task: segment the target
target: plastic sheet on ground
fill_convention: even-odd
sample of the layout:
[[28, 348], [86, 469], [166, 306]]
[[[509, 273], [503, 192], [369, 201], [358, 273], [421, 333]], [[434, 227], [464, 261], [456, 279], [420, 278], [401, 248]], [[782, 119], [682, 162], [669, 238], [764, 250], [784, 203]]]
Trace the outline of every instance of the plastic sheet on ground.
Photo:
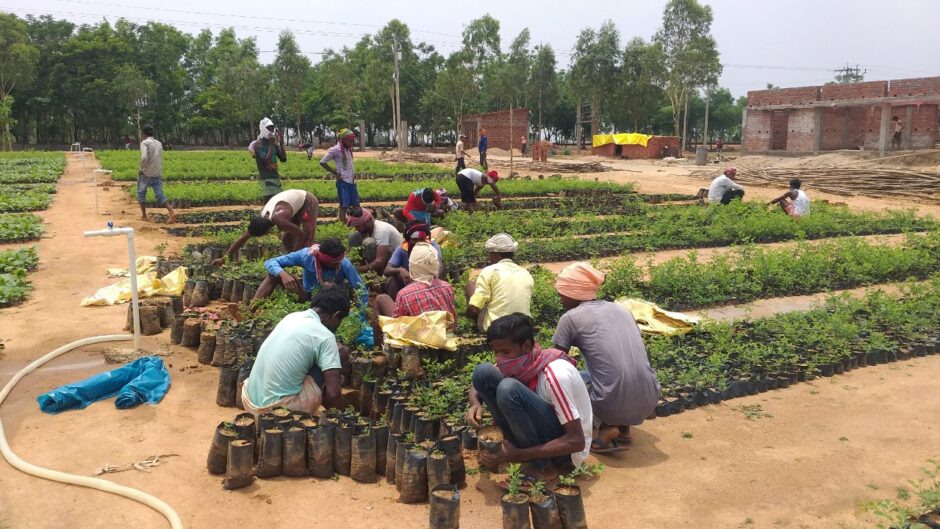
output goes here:
[[648, 141], [654, 136], [638, 133], [619, 133], [617, 134], [600, 134], [592, 136], [592, 147], [600, 147], [612, 143], [619, 145], [639, 145], [643, 147], [647, 147]]
[[379, 324], [383, 332], [385, 343], [397, 347], [414, 346], [453, 351], [457, 351], [457, 340], [455, 336], [448, 333], [448, 327], [453, 321], [452, 315], [445, 311], [432, 311], [423, 313], [419, 316], [410, 316], [395, 318], [379, 316]]
[[82, 409], [94, 402], [116, 396], [115, 405], [118, 409], [126, 409], [145, 402], [152, 404], [159, 403], [169, 390], [170, 384], [170, 376], [161, 357], [147, 356], [113, 370], [98, 374], [75, 383], [65, 385], [37, 397], [41, 411], [52, 414], [71, 409]]
[[[137, 274], [145, 274], [156, 270], [157, 258], [153, 256], [140, 256], [135, 260]], [[113, 277], [129, 277], [129, 273], [127, 268], [108, 268], [107, 271], [108, 276]]]
[[[150, 271], [137, 275], [138, 289], [138, 297], [143, 298], [157, 296], [181, 296], [187, 277], [186, 267], [179, 267], [159, 280], [155, 271]], [[119, 304], [129, 302], [132, 298], [130, 278], [126, 278], [116, 283], [100, 289], [93, 295], [82, 300], [81, 306], [102, 306]]]
[[616, 304], [621, 305], [632, 313], [641, 331], [646, 333], [673, 336], [685, 334], [691, 331], [701, 321], [700, 317], [677, 312], [667, 311], [653, 303], [637, 299], [623, 297], [615, 300]]

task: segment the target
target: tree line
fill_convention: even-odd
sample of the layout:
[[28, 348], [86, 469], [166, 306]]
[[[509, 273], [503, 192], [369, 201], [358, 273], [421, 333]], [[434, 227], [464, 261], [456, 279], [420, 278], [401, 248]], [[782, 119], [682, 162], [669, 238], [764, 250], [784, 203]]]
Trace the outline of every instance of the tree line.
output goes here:
[[630, 131], [680, 135], [687, 125], [689, 137], [700, 138], [704, 115], [704, 93], [709, 93], [709, 137], [735, 139], [740, 133], [743, 98], [735, 101], [729, 90], [716, 86], [722, 67], [711, 31], [712, 10], [694, 0], [669, 0], [660, 27], [649, 41], [636, 37], [625, 43], [611, 20], [580, 32], [567, 65], [560, 63], [551, 44], [533, 43], [528, 28], [522, 31], [503, 49], [499, 21], [487, 14], [470, 22], [462, 29], [462, 47], [446, 55], [427, 42], [415, 41], [407, 25], [394, 18], [375, 34], [365, 34], [354, 46], [325, 50], [320, 61], [313, 65], [289, 30], [279, 34], [274, 60], [263, 65], [255, 38], [239, 38], [233, 28], [190, 35], [162, 22], [139, 25], [125, 20], [79, 25], [53, 17], [0, 14], [0, 47], [6, 50], [0, 60], [0, 132], [5, 143], [36, 144], [87, 143], [118, 144], [125, 135], [137, 137], [141, 123], [153, 123], [160, 137], [174, 144], [243, 145], [256, 136], [259, 119], [268, 115], [296, 141], [322, 139], [338, 128], [364, 126], [368, 145], [388, 145], [394, 137], [394, 49], [400, 49], [401, 118], [407, 121], [409, 144], [418, 145], [453, 143], [462, 115], [524, 107], [530, 110], [530, 137], [569, 143], [574, 137], [579, 104], [585, 117], [584, 134]]

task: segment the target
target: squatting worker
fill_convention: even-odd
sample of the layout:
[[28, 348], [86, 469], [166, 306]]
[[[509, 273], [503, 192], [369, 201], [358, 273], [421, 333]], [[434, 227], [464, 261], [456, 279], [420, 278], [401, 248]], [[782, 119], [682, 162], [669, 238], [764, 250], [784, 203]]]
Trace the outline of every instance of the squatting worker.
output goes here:
[[415, 221], [407, 225], [404, 236], [404, 242], [394, 250], [383, 272], [385, 276], [389, 278], [387, 289], [388, 294], [394, 301], [398, 292], [412, 281], [409, 268], [411, 250], [417, 245], [428, 243], [434, 248], [438, 257], [438, 276], [440, 276], [443, 268], [443, 255], [440, 246], [431, 238], [430, 227], [426, 224]]
[[484, 186], [490, 186], [494, 192], [493, 201], [494, 205], [499, 209], [502, 197], [496, 184], [500, 178], [496, 170], [490, 170], [485, 174], [475, 169], [467, 168], [460, 171], [456, 178], [456, 183], [460, 191], [461, 201], [468, 212], [473, 212], [477, 206], [477, 196]]
[[242, 388], [242, 398], [246, 411], [259, 415], [277, 407], [317, 414], [321, 404], [328, 408], [334, 408], [339, 405], [341, 397], [341, 355], [334, 333], [350, 310], [349, 298], [343, 288], [336, 287], [322, 288], [313, 298], [309, 310], [289, 314], [282, 319], [265, 340], [260, 348], [250, 374]]
[[597, 453], [615, 452], [624, 449], [623, 445], [630, 442], [629, 426], [641, 424], [653, 411], [660, 397], [661, 389], [655, 371], [652, 367], [638, 326], [630, 310], [611, 302], [597, 299], [597, 291], [604, 282], [605, 275], [588, 264], [583, 262], [569, 265], [558, 275], [555, 286], [566, 312], [561, 317], [552, 340], [553, 346], [565, 352], [577, 346], [584, 356], [589, 376], [586, 382], [594, 413], [602, 422], [598, 430], [598, 438], [593, 440], [591, 450]]
[[423, 223], [431, 225], [431, 217], [443, 215], [443, 210], [441, 209], [442, 199], [438, 191], [431, 188], [423, 188], [414, 191], [410, 194], [403, 209], [396, 210], [395, 214], [398, 219], [405, 223], [416, 220]]
[[412, 281], [397, 293], [397, 298], [382, 293], [376, 299], [376, 307], [379, 314], [387, 317], [418, 316], [426, 312], [441, 311], [450, 313], [454, 317], [450, 327], [455, 329], [457, 317], [454, 291], [452, 286], [447, 282], [438, 278], [439, 268], [439, 258], [436, 249], [426, 242], [415, 244], [409, 255], [409, 270]]
[[460, 173], [459, 172], [465, 168], [466, 168], [465, 161], [466, 154], [465, 149], [465, 141], [467, 138], [466, 134], [460, 134], [460, 135], [455, 148], [456, 168], [456, 172]]
[[282, 185], [278, 170], [278, 160], [286, 163], [287, 157], [284, 142], [283, 132], [276, 129], [272, 120], [266, 117], [261, 120], [259, 127], [259, 136], [249, 149], [252, 153], [257, 165], [261, 187], [262, 203], [266, 205], [269, 200], [282, 191]]
[[251, 237], [261, 237], [269, 233], [272, 228], [276, 226], [282, 234], [282, 242], [286, 251], [292, 252], [311, 245], [315, 239], [318, 213], [318, 200], [312, 192], [295, 189], [290, 189], [278, 193], [265, 204], [259, 215], [251, 219], [247, 229], [226, 251], [221, 258], [213, 260], [212, 266], [221, 266], [228, 257], [236, 262], [239, 250]]
[[394, 226], [388, 223], [374, 218], [373, 214], [369, 209], [358, 206], [354, 206], [348, 209], [346, 220], [347, 226], [354, 228], [354, 232], [349, 235], [348, 242], [350, 247], [362, 246], [362, 256], [363, 264], [358, 266], [358, 272], [363, 273], [371, 271], [382, 275], [394, 249], [402, 245], [403, 237]]
[[163, 192], [162, 168], [163, 164], [163, 144], [154, 138], [154, 128], [150, 125], [145, 125], [141, 130], [144, 137], [140, 144], [141, 158], [139, 165], [137, 188], [137, 195], [142, 215], [142, 220], [147, 221], [146, 204], [147, 189], [152, 187], [157, 202], [168, 210], [168, 223], [175, 222], [176, 214]]
[[801, 188], [801, 179], [795, 178], [789, 181], [790, 189], [779, 197], [769, 202], [770, 205], [777, 203], [789, 217], [797, 218], [810, 214], [810, 201], [807, 194]]
[[487, 134], [485, 129], [480, 129], [479, 134], [478, 149], [479, 153], [480, 163], [484, 170], [488, 169], [487, 161], [488, 141]]
[[[356, 134], [349, 129], [343, 128], [338, 133], [338, 143], [330, 148], [320, 161], [322, 167], [336, 178], [336, 186], [339, 204], [339, 220], [345, 223], [347, 208], [360, 205], [360, 199], [355, 179], [353, 148], [356, 140]], [[329, 160], [334, 162], [336, 169], [331, 168], [328, 164]]]
[[527, 270], [512, 261], [519, 244], [509, 235], [501, 233], [490, 238], [485, 244], [485, 250], [490, 264], [482, 270], [476, 280], [467, 282], [465, 294], [468, 301], [467, 316], [476, 320], [480, 331], [485, 332], [495, 319], [514, 313], [519, 313], [529, 316], [534, 280]]
[[708, 192], [708, 202], [711, 204], [717, 204], [728, 205], [732, 199], [742, 199], [745, 193], [743, 187], [736, 183], [736, 167], [727, 167], [722, 174], [715, 178], [711, 183]]
[[307, 160], [311, 160], [315, 146], [313, 143], [306, 142], [298, 144], [298, 150], [306, 152], [307, 156]]
[[496, 319], [487, 331], [488, 342], [495, 355], [495, 364], [484, 363], [475, 367], [472, 377], [472, 388], [469, 392], [470, 407], [465, 418], [472, 427], [480, 427], [484, 403], [506, 439], [497, 455], [481, 454], [481, 462], [489, 467], [505, 462], [526, 462], [522, 473], [538, 480], [549, 481], [583, 463], [589, 454], [589, 445], [592, 434], [592, 408], [587, 389], [572, 360], [562, 351], [555, 349], [542, 350], [535, 341], [531, 319], [525, 315], [517, 313]]
[[[299, 299], [304, 301], [309, 299], [312, 291], [330, 284], [346, 287], [347, 292], [359, 294], [360, 307], [368, 307], [368, 291], [356, 269], [345, 256], [346, 252], [339, 238], [327, 238], [318, 244], [284, 255], [267, 260], [264, 264], [267, 274], [254, 295], [254, 299], [261, 299], [270, 295], [277, 286], [281, 286], [297, 295]], [[302, 283], [298, 282], [285, 268], [295, 266], [302, 268]]]

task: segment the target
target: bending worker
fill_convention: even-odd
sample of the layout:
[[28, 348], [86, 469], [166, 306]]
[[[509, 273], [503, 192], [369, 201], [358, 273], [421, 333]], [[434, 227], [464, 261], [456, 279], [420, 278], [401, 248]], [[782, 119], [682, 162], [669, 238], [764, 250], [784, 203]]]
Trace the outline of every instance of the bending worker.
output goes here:
[[623, 450], [623, 445], [630, 442], [629, 426], [641, 424], [653, 411], [660, 397], [661, 389], [655, 371], [652, 367], [636, 321], [630, 311], [612, 302], [597, 299], [597, 291], [604, 282], [605, 274], [583, 262], [569, 265], [558, 275], [555, 286], [565, 311], [560, 319], [552, 340], [554, 347], [566, 352], [577, 346], [583, 354], [590, 378], [587, 383], [594, 415], [600, 419], [599, 437], [592, 442], [591, 450], [598, 454]]
[[400, 221], [406, 223], [417, 220], [430, 226], [433, 215], [443, 215], [441, 208], [442, 200], [440, 194], [432, 188], [422, 188], [411, 193], [403, 209], [394, 211], [396, 216]]
[[477, 203], [477, 196], [484, 186], [488, 185], [492, 188], [494, 195], [493, 200], [494, 204], [498, 209], [500, 206], [500, 193], [496, 184], [500, 178], [496, 170], [491, 170], [484, 174], [480, 171], [470, 168], [465, 168], [459, 172], [456, 178], [456, 182], [460, 191], [461, 201], [468, 212], [472, 212], [476, 209]]
[[501, 233], [490, 238], [485, 244], [489, 265], [482, 270], [476, 280], [467, 282], [465, 293], [468, 300], [467, 316], [476, 320], [480, 331], [486, 332], [490, 325], [495, 319], [514, 313], [519, 313], [529, 316], [534, 280], [527, 270], [512, 261], [518, 245], [510, 235]]
[[239, 249], [252, 237], [261, 237], [269, 233], [273, 227], [277, 227], [282, 234], [281, 240], [286, 251], [291, 252], [311, 245], [315, 239], [318, 214], [318, 200], [312, 192], [295, 189], [290, 189], [277, 194], [266, 203], [259, 215], [251, 219], [247, 229], [226, 251], [222, 257], [211, 262], [215, 266], [221, 266], [230, 255], [233, 261], [237, 261]]
[[420, 244], [428, 243], [435, 249], [439, 262], [439, 270], [436, 276], [440, 277], [443, 265], [441, 247], [430, 236], [430, 228], [425, 224], [416, 221], [409, 223], [405, 231], [405, 241], [394, 250], [383, 272], [388, 279], [387, 292], [392, 299], [396, 299], [397, 293], [412, 281], [409, 269], [410, 255], [412, 248]]
[[384, 273], [387, 264], [395, 248], [401, 245], [403, 240], [402, 236], [393, 225], [383, 221], [376, 220], [369, 209], [358, 206], [353, 206], [347, 211], [346, 222], [347, 226], [354, 228], [354, 232], [349, 235], [348, 242], [350, 247], [362, 246], [362, 256], [363, 264], [358, 266], [358, 272], [363, 273], [373, 271], [380, 275]]

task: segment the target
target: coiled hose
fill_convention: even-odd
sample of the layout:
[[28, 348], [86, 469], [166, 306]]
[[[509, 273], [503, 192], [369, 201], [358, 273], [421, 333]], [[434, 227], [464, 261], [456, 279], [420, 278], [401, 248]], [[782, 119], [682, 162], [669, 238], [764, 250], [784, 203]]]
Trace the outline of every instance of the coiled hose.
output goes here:
[[[168, 520], [173, 529], [182, 529], [183, 525], [177, 513], [164, 501], [136, 489], [120, 485], [104, 479], [70, 474], [37, 466], [23, 460], [13, 452], [8, 443], [3, 426], [0, 419], [0, 453], [11, 466], [25, 473], [53, 481], [81, 486], [98, 490], [125, 497], [156, 510]], [[15, 374], [11, 380], [0, 391], [0, 407], [16, 384], [24, 377], [49, 361], [76, 348], [91, 344], [113, 341], [124, 341], [133, 339], [133, 335], [107, 335], [82, 339], [63, 346], [34, 361]]]

